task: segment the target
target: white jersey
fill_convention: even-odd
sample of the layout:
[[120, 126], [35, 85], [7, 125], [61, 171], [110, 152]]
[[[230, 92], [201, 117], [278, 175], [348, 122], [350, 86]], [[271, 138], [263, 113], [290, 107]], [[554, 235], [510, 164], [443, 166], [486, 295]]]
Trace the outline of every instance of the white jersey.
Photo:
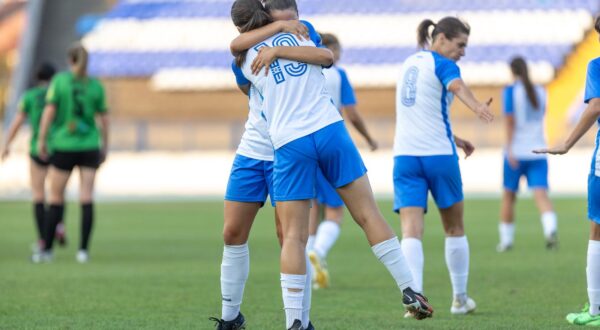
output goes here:
[[267, 124], [266, 120], [261, 116], [262, 104], [261, 99], [255, 87], [253, 85], [250, 87], [249, 98], [249, 114], [245, 126], [245, 130], [236, 153], [250, 158], [267, 161], [274, 161], [274, 151], [273, 146], [269, 138]]
[[329, 93], [334, 104], [340, 112], [343, 107], [356, 105], [356, 100], [354, 91], [344, 70], [334, 65], [329, 68], [324, 68], [322, 71], [326, 79], [326, 88]]
[[401, 69], [396, 91], [396, 128], [394, 144], [394, 155], [422, 156], [439, 155], [449, 155], [456, 154], [456, 148], [449, 120], [449, 109], [454, 95], [446, 89], [452, 81], [460, 78], [460, 70], [455, 62], [432, 51], [421, 51], [405, 59]]
[[515, 125], [512, 143], [510, 147], [515, 157], [520, 160], [526, 160], [545, 159], [547, 155], [539, 154], [534, 154], [532, 150], [546, 148], [546, 143], [544, 135], [544, 118], [546, 107], [546, 93], [543, 87], [539, 86], [534, 87], [538, 102], [538, 109], [534, 108], [527, 96], [525, 85], [518, 81], [513, 85], [506, 87], [504, 91], [504, 114], [514, 116]]
[[[245, 129], [236, 153], [249, 158], [267, 161], [274, 161], [274, 151], [268, 133], [266, 120], [261, 116], [262, 106], [262, 100], [254, 85], [250, 85], [249, 94], [249, 111], [248, 118], [245, 124]], [[238, 85], [249, 85], [250, 83], [243, 75], [240, 69], [232, 63], [232, 69], [235, 75]]]
[[250, 48], [241, 72], [255, 87], [262, 100], [262, 117], [266, 119], [270, 138], [275, 150], [287, 143], [312, 133], [335, 122], [343, 120], [341, 116], [333, 104], [330, 96], [325, 87], [325, 78], [321, 71], [321, 66], [297, 62], [284, 59], [278, 59], [271, 64], [269, 73], [266, 77], [263, 72], [253, 76], [250, 66], [260, 48], [266, 46], [316, 46], [312, 41], [301, 41], [291, 34], [287, 33], [280, 33]]

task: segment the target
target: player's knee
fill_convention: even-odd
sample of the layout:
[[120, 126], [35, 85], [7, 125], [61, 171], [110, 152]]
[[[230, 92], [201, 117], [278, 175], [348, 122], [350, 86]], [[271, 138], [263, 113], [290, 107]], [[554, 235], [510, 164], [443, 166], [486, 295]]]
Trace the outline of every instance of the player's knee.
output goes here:
[[248, 234], [244, 229], [238, 227], [230, 226], [225, 226], [223, 231], [223, 235], [224, 243], [227, 245], [236, 245], [243, 244], [247, 240]]

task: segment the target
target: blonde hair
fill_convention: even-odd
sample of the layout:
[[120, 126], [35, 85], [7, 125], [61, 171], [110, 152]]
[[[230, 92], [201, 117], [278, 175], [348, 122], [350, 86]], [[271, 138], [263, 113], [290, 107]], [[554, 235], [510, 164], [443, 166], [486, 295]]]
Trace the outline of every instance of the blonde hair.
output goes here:
[[68, 51], [68, 57], [73, 69], [74, 74], [79, 77], [85, 77], [87, 74], [88, 57], [88, 53], [81, 43], [77, 42], [78, 43], [73, 44]]

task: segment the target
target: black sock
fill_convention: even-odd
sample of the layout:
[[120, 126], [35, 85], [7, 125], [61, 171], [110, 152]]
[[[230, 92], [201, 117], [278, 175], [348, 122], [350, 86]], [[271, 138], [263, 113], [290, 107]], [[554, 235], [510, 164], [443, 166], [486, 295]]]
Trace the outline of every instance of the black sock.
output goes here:
[[92, 229], [93, 225], [93, 203], [86, 203], [81, 205], [82, 212], [81, 215], [81, 234], [80, 249], [88, 251], [88, 247]]
[[64, 204], [51, 204], [49, 206], [45, 221], [45, 251], [51, 251], [54, 240], [56, 230], [56, 226], [63, 217], [64, 211]]
[[45, 207], [44, 203], [40, 203], [36, 202], [35, 204], [34, 202], [34, 213], [38, 235], [39, 239], [42, 240], [44, 239], [45, 212]]

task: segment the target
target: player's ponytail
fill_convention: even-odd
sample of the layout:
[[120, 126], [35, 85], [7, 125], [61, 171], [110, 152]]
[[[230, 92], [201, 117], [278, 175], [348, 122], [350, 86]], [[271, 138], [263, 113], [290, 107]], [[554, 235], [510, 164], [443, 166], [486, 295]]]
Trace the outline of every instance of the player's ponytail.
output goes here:
[[429, 33], [429, 27], [431, 26], [435, 26], [435, 24], [432, 20], [428, 19], [424, 19], [419, 25], [417, 29], [417, 34], [418, 44], [419, 48], [424, 49], [428, 48], [430, 45], [431, 37]]
[[595, 29], [597, 33], [600, 33], [600, 15], [598, 15], [595, 20]]
[[69, 61], [72, 66], [73, 73], [78, 77], [85, 77], [87, 74], [88, 57], [88, 53], [86, 49], [80, 43], [76, 43], [68, 50], [68, 55]]
[[[240, 33], [242, 33], [259, 28], [273, 22], [271, 17], [259, 0], [236, 0], [233, 4], [231, 10], [231, 17], [234, 24], [238, 28]], [[246, 50], [236, 56], [235, 62], [238, 67], [241, 67], [245, 61], [247, 52]]]
[[528, 100], [533, 106], [536, 110], [540, 107], [537, 95], [534, 87], [532, 83], [529, 78], [527, 65], [525, 61], [522, 57], [516, 57], [511, 60], [510, 65], [512, 73], [521, 80], [525, 87], [526, 92]]
[[[429, 19], [422, 20], [417, 29], [417, 34], [418, 46], [422, 49], [428, 48], [440, 33], [445, 35], [446, 38], [450, 40], [458, 36], [462, 33], [469, 35], [470, 33], [470, 26], [465, 22], [456, 17], [452, 17], [445, 17], [436, 23]], [[435, 26], [430, 35], [429, 30], [430, 26]]]

